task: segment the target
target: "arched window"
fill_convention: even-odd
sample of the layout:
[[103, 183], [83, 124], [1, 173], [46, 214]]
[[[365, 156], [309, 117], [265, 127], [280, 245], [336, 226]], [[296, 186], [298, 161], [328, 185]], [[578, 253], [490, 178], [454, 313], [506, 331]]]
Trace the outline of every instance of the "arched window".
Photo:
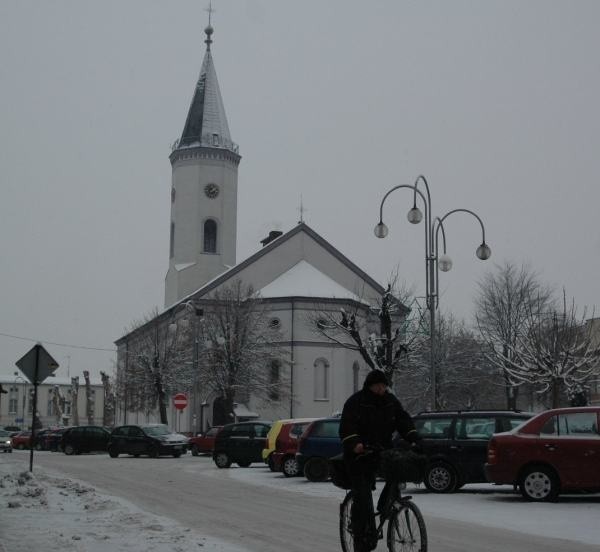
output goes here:
[[279, 387], [280, 383], [280, 364], [278, 360], [274, 360], [270, 363], [269, 382], [269, 399], [277, 401], [280, 397], [280, 391]]
[[329, 400], [329, 364], [327, 360], [323, 358], [319, 358], [314, 363], [315, 393], [315, 400]]
[[359, 362], [355, 361], [352, 368], [353, 372], [353, 392], [357, 392], [359, 389], [359, 375], [360, 369]]
[[207, 219], [204, 224], [204, 234], [203, 232], [204, 244], [203, 251], [206, 253], [217, 253], [217, 223], [212, 219]]

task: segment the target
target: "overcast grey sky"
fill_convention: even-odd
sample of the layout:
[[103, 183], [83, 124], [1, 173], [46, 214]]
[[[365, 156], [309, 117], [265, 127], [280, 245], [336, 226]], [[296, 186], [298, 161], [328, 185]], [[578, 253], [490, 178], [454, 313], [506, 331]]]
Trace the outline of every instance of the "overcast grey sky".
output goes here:
[[[420, 172], [429, 179], [435, 216], [457, 207], [472, 208], [483, 218], [493, 258], [484, 264], [473, 256], [481, 237], [474, 218], [457, 216], [448, 219], [447, 236], [454, 269], [441, 277], [441, 309], [471, 318], [476, 281], [495, 261], [529, 262], [549, 284], [565, 288], [581, 306], [600, 303], [597, 282], [600, 271], [599, 189], [600, 1], [492, 1], [215, 0], [213, 55], [233, 139], [240, 145], [238, 239], [238, 262], [254, 252], [270, 229], [288, 230], [296, 224], [301, 193], [306, 208], [305, 221], [364, 270], [383, 283], [397, 264], [402, 278], [424, 293], [423, 226], [411, 226], [404, 217], [410, 206], [409, 193], [396, 192], [387, 203], [388, 239], [378, 240], [372, 235], [382, 195], [393, 185], [412, 182]], [[0, 1], [0, 166], [2, 197], [0, 204], [0, 333], [46, 341], [110, 349], [128, 324], [162, 302], [168, 255], [170, 192], [170, 145], [181, 133], [204, 52], [207, 0]], [[47, 345], [65, 374], [69, 362], [72, 375], [111, 369], [113, 354]], [[15, 361], [34, 344], [0, 335], [0, 373], [13, 373]]]

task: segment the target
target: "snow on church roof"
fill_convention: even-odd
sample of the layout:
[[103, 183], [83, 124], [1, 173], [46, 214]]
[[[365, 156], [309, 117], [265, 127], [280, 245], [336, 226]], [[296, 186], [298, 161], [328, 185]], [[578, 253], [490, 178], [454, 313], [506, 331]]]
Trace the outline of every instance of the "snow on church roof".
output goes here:
[[358, 296], [339, 284], [316, 268], [305, 260], [301, 260], [295, 265], [259, 291], [261, 298], [289, 297], [292, 296], [349, 299], [359, 302], [364, 302]]

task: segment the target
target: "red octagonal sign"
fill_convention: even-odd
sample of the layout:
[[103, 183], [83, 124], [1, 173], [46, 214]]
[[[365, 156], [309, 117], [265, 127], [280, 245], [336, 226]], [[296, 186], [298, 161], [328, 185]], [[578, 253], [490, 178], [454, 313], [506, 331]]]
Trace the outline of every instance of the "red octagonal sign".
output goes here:
[[185, 409], [188, 403], [188, 401], [187, 396], [183, 393], [177, 393], [173, 398], [173, 403], [176, 409], [181, 410]]

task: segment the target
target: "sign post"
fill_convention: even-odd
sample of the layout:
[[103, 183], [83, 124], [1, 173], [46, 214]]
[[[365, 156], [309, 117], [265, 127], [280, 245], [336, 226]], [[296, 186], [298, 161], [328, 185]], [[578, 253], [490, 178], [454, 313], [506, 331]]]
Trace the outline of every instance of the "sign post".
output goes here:
[[174, 395], [173, 400], [174, 407], [178, 410], [178, 418], [177, 431], [180, 431], [180, 423], [181, 415], [182, 411], [186, 408], [188, 404], [188, 400], [187, 396], [183, 393], [178, 393]]
[[32, 428], [30, 442], [30, 462], [29, 471], [32, 472], [36, 425], [38, 424], [37, 409], [37, 392], [39, 383], [41, 383], [48, 377], [53, 375], [54, 371], [58, 368], [58, 364], [40, 343], [38, 343], [20, 359], [15, 364], [29, 380], [34, 386], [32, 413]]

